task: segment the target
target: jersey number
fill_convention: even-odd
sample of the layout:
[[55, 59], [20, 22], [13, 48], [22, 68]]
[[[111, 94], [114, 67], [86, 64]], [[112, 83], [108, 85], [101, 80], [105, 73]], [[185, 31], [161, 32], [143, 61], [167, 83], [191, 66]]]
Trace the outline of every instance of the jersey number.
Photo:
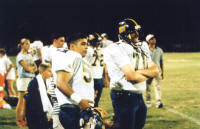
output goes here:
[[[140, 59], [140, 53], [137, 52], [133, 54], [133, 59], [134, 57], [136, 61], [135, 66], [135, 70], [138, 70], [139, 69], [139, 65], [140, 61], [139, 63]], [[141, 55], [143, 62], [143, 68], [146, 69], [147, 67], [146, 57], [144, 53], [141, 53]]]
[[83, 79], [86, 83], [90, 83], [92, 81], [92, 77], [89, 67], [85, 64], [83, 62]]
[[[96, 53], [94, 54], [93, 55], [93, 56], [95, 59], [93, 63], [92, 62], [92, 66], [97, 66], [97, 60], [101, 61], [100, 62], [100, 66], [103, 67], [104, 65], [103, 59], [100, 59], [98, 55]], [[103, 58], [103, 55], [99, 55], [102, 56]]]

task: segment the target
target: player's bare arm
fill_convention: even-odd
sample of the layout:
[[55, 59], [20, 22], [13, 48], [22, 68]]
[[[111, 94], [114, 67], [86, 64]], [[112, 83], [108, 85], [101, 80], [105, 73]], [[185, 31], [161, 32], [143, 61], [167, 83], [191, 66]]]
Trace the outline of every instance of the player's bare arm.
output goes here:
[[[37, 67], [34, 63], [34, 66], [30, 66], [23, 60], [21, 60], [20, 63], [25, 70], [29, 72], [34, 73], [36, 70], [37, 72]], [[35, 67], [36, 67], [36, 68], [35, 69]]]
[[105, 87], [108, 88], [109, 88], [110, 80], [110, 78], [108, 74], [108, 70], [106, 64], [104, 68], [104, 73], [105, 83]]
[[8, 70], [7, 68], [7, 73], [6, 74], [10, 72], [10, 70], [15, 66], [12, 64], [10, 64]]
[[147, 69], [143, 69], [137, 70], [137, 72], [142, 74], [143, 75], [149, 78], [151, 78], [157, 76], [159, 74], [159, 70], [157, 65], [155, 63], [151, 62], [148, 64], [148, 68]]
[[71, 81], [72, 75], [68, 72], [62, 71], [58, 71], [57, 74], [57, 83], [56, 81], [57, 86], [61, 92], [65, 94], [66, 96], [70, 98], [74, 101], [76, 101], [75, 104], [76, 102], [81, 110], [91, 107], [89, 104], [89, 103], [93, 103], [93, 101], [85, 99], [81, 99], [73, 90], [71, 86], [69, 84], [70, 79]]
[[148, 78], [140, 73], [135, 71], [133, 67], [129, 64], [122, 66], [121, 69], [125, 75], [125, 78], [128, 80], [139, 82], [142, 82], [147, 80]]
[[163, 80], [164, 78], [164, 65], [163, 61], [160, 61], [161, 66], [160, 64], [161, 70], [161, 76]]
[[72, 77], [73, 76], [69, 73], [64, 71], [58, 71], [57, 74], [57, 82], [56, 83], [58, 88], [68, 97], [70, 97], [74, 92], [70, 85], [69, 86], [69, 81]]

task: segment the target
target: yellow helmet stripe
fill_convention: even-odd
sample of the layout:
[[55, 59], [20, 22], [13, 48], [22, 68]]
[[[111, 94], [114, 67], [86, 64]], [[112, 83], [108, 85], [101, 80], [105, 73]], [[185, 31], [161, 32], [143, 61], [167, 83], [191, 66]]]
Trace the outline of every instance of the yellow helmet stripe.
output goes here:
[[135, 23], [136, 26], [140, 25], [134, 20], [130, 18], [127, 18], [127, 20], [130, 20]]

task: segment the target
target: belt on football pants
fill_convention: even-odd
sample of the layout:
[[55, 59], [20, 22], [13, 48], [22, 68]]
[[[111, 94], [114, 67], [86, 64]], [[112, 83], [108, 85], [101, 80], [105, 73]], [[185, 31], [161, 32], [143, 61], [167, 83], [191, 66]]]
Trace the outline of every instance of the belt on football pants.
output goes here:
[[133, 96], [138, 96], [143, 95], [141, 93], [134, 91], [120, 90], [112, 90], [112, 92], [118, 95], [122, 95]]

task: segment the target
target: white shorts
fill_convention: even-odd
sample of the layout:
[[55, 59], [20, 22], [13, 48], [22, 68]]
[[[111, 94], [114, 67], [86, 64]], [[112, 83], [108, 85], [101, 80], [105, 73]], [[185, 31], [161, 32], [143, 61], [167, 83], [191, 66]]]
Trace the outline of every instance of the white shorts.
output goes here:
[[17, 90], [20, 91], [26, 91], [29, 83], [32, 79], [33, 78], [18, 78], [16, 84], [17, 82]]
[[16, 78], [15, 71], [13, 67], [7, 74], [6, 79], [7, 80], [15, 80]]

